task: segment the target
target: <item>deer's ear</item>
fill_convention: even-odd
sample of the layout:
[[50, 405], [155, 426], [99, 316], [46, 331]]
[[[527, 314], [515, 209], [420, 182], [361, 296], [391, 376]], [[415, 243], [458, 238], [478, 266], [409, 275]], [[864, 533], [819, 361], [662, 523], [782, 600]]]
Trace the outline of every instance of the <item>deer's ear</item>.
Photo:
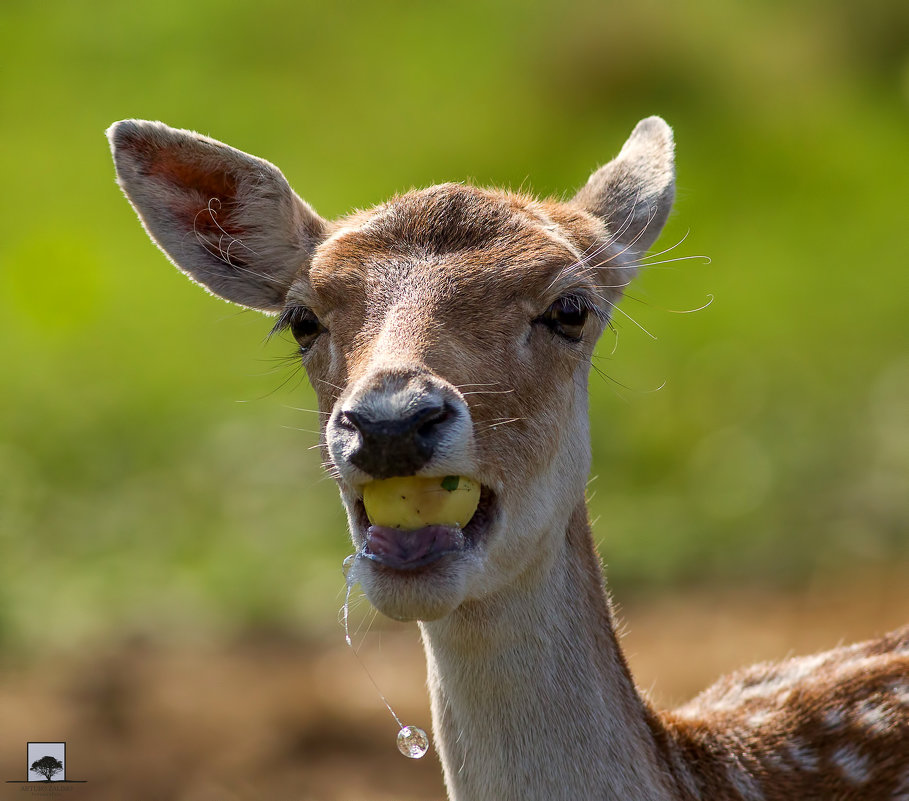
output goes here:
[[633, 255], [645, 253], [656, 240], [666, 221], [674, 198], [675, 173], [674, 164], [674, 144], [672, 130], [664, 120], [655, 115], [639, 122], [616, 158], [592, 174], [587, 183], [574, 197], [573, 202], [606, 222], [610, 235], [625, 246]]
[[279, 170], [270, 163], [193, 132], [174, 129], [157, 122], [126, 120], [114, 124], [108, 131], [119, 184], [137, 212], [147, 232], [178, 268], [215, 294], [234, 303], [268, 312], [280, 310], [293, 277], [309, 263], [314, 250], [326, 235], [328, 224], [295, 194]]

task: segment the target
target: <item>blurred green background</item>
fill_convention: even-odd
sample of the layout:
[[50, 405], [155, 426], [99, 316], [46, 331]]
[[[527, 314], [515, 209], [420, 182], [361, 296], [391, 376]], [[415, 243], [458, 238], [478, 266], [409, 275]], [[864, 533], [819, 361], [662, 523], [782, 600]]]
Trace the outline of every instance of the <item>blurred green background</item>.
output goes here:
[[328, 218], [381, 201], [393, 192], [447, 180], [530, 188], [541, 194], [569, 193], [616, 153], [638, 118], [658, 112], [677, 132], [677, 208], [656, 250], [679, 244], [662, 258], [711, 257], [655, 264], [639, 279], [617, 320], [618, 341], [606, 334], [591, 385], [596, 480], [589, 485], [597, 533], [618, 597], [705, 584], [799, 586], [819, 575], [847, 575], [909, 562], [909, 5], [899, 0], [657, 3], [551, 2], [147, 3], [4, 0], [0, 7], [0, 344], [4, 364], [0, 408], [0, 647], [17, 652], [78, 643], [121, 631], [230, 632], [250, 626], [329, 629], [335, 625], [348, 537], [334, 485], [319, 473], [313, 392], [288, 360], [289, 342], [264, 342], [270, 321], [207, 297], [174, 270], [149, 242], [117, 188], [103, 130], [116, 119], [141, 116], [200, 131], [278, 163], [298, 192]]

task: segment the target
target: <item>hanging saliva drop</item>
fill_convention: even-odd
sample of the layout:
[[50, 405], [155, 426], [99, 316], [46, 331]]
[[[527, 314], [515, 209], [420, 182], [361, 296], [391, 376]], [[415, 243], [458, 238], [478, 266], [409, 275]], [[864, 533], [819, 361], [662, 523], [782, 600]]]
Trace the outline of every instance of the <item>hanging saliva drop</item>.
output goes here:
[[399, 731], [397, 737], [397, 746], [399, 751], [405, 756], [409, 758], [416, 759], [422, 758], [427, 752], [429, 748], [429, 740], [425, 731], [419, 727], [411, 726], [403, 726]]
[[351, 592], [355, 582], [352, 577], [352, 568], [361, 554], [359, 553], [347, 556], [343, 562], [346, 584], [346, 591], [342, 617], [345, 633], [345, 641], [375, 687], [381, 699], [399, 727], [396, 742], [399, 752], [410, 759], [420, 759], [429, 751], [429, 738], [425, 731], [419, 727], [413, 726], [405, 726], [392, 708], [353, 646], [349, 628], [349, 604]]

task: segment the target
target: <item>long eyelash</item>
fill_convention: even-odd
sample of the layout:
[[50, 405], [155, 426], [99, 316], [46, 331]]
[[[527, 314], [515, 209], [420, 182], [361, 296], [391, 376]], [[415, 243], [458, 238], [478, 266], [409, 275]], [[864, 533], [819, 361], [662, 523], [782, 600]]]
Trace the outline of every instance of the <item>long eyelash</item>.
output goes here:
[[588, 293], [581, 289], [565, 295], [560, 298], [572, 307], [572, 311], [579, 311], [586, 310], [591, 313], [605, 324], [609, 322], [610, 317], [609, 310], [603, 308], [598, 301], [602, 300], [598, 297], [593, 297]]
[[292, 325], [295, 315], [299, 314], [303, 308], [295, 306], [286, 309], [281, 312], [272, 328], [266, 338], [268, 340], [288, 329]]

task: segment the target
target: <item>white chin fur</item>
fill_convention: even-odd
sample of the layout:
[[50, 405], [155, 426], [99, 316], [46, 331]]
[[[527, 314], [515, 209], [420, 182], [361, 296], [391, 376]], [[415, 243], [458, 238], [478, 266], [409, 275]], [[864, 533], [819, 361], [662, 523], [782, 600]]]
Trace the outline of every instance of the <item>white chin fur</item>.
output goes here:
[[431, 621], [444, 617], [458, 607], [466, 599], [470, 575], [475, 571], [478, 560], [474, 554], [466, 552], [446, 557], [423, 570], [411, 572], [390, 570], [364, 558], [358, 558], [352, 569], [351, 579], [360, 584], [370, 603], [385, 616], [402, 621]]

